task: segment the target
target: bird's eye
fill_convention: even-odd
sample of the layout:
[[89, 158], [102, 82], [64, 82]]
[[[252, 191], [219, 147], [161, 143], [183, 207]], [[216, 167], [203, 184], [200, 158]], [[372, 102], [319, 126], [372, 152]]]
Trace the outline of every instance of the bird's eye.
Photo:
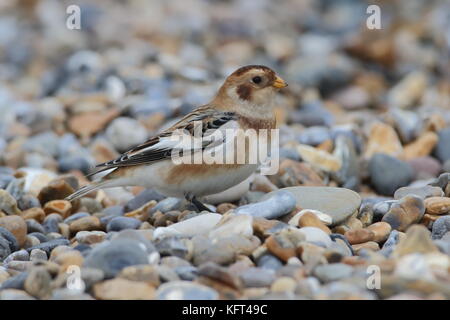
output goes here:
[[256, 76], [252, 78], [252, 81], [256, 84], [257, 84], [261, 83], [262, 79], [260, 76]]

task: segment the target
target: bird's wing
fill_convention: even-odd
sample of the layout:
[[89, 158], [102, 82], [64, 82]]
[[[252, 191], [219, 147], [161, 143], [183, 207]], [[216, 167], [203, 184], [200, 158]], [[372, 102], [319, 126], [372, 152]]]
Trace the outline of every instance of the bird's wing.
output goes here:
[[212, 108], [200, 107], [187, 115], [170, 128], [151, 138], [144, 143], [133, 148], [126, 152], [116, 159], [96, 165], [97, 170], [89, 174], [89, 176], [114, 168], [147, 164], [154, 162], [171, 158], [174, 152], [191, 154], [205, 149], [214, 147], [223, 142], [217, 139], [218, 135], [214, 133], [230, 127], [235, 127], [237, 123], [237, 118], [235, 114], [231, 112], [218, 111]]

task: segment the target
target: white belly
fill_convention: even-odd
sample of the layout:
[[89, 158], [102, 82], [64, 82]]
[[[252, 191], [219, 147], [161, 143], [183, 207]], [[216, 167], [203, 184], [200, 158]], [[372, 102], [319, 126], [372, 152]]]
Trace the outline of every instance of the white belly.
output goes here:
[[222, 171], [218, 170], [214, 175], [214, 173], [197, 177], [190, 177], [180, 183], [172, 184], [167, 184], [167, 174], [174, 165], [171, 161], [161, 161], [148, 166], [138, 167], [126, 178], [121, 179], [119, 185], [136, 185], [148, 188], [153, 188], [168, 196], [178, 197], [182, 198], [188, 193], [198, 197], [218, 193], [230, 188], [246, 179], [258, 168], [258, 164], [247, 164], [233, 170]]

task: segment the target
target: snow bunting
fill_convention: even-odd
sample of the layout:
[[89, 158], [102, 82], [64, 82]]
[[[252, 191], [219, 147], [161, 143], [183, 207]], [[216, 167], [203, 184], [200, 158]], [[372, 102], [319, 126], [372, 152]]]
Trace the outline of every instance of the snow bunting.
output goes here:
[[[171, 127], [138, 146], [126, 152], [117, 159], [97, 165], [98, 170], [88, 176], [103, 173], [102, 177], [83, 187], [68, 197], [67, 200], [74, 200], [96, 189], [123, 186], [141, 186], [155, 189], [168, 196], [184, 197], [200, 210], [209, 210], [197, 199], [202, 196], [218, 193], [238, 184], [248, 178], [259, 166], [259, 159], [257, 163], [248, 161], [205, 163], [187, 162], [186, 157], [192, 160], [191, 156], [210, 156], [231, 148], [239, 156], [243, 155], [247, 160], [250, 153], [255, 151], [247, 145], [239, 150], [235, 141], [241, 135], [236, 133], [230, 138], [229, 131], [239, 131], [252, 130], [258, 133], [263, 130], [269, 133], [269, 137], [261, 143], [266, 144], [270, 142], [270, 130], [275, 129], [276, 123], [273, 108], [275, 93], [281, 88], [287, 87], [287, 83], [266, 66], [250, 65], [239, 68], [227, 78], [211, 102], [192, 111]], [[185, 161], [175, 161], [174, 154], [178, 154]], [[192, 139], [186, 143], [186, 137]], [[223, 135], [224, 130], [228, 133]]]

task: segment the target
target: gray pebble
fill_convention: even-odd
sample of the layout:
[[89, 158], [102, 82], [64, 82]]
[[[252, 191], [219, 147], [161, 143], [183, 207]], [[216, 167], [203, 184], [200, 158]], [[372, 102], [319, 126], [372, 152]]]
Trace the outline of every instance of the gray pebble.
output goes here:
[[141, 224], [141, 221], [137, 219], [129, 217], [115, 217], [109, 221], [106, 227], [107, 232], [114, 231], [119, 231], [127, 229], [138, 229]]
[[270, 197], [260, 202], [254, 203], [239, 207], [235, 211], [236, 214], [247, 214], [256, 217], [260, 217], [268, 219], [275, 219], [280, 217], [290, 212], [295, 208], [296, 204], [296, 200], [292, 194], [288, 192], [284, 191], [277, 191]]
[[378, 193], [385, 195], [392, 196], [397, 189], [407, 185], [411, 182], [414, 173], [412, 167], [407, 163], [403, 161], [386, 154], [377, 153], [370, 159], [369, 166], [369, 170], [372, 184]]

